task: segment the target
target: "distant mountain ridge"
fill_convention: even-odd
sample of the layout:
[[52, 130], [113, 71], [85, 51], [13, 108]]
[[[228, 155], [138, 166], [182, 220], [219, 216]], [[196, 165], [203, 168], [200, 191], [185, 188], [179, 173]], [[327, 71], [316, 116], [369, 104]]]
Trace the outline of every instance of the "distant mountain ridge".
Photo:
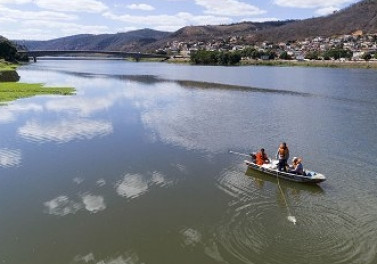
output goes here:
[[284, 25], [278, 28], [268, 29], [258, 33], [253, 38], [254, 41], [262, 41], [267, 40], [273, 42], [303, 40], [306, 38], [312, 38], [318, 36], [330, 37], [336, 35], [349, 35], [357, 31], [361, 31], [365, 34], [377, 34], [377, 0], [365, 0], [354, 4], [344, 9], [327, 16], [320, 17], [302, 20], [286, 25]]
[[108, 34], [93, 35], [89, 34], [83, 34], [65, 37], [46, 41], [21, 41], [29, 50], [91, 50], [124, 51], [137, 51], [143, 46], [152, 42], [155, 42], [170, 35], [172, 33], [159, 31], [148, 29], [143, 29], [141, 30], [131, 31], [126, 33]]
[[190, 26], [182, 28], [177, 31], [172, 33], [146, 29], [138, 30], [124, 33], [95, 35], [85, 34], [72, 36], [46, 41], [24, 41], [23, 44], [30, 50], [106, 50], [133, 51], [152, 51], [164, 47], [166, 43], [175, 41], [186, 42], [206, 42], [220, 40], [229, 40], [230, 37], [237, 36], [239, 41], [244, 42], [241, 44], [252, 44], [256, 42], [268, 41], [273, 43], [302, 40], [319, 36], [330, 36], [347, 34], [351, 34], [356, 31], [360, 31], [373, 34], [377, 33], [377, 0], [363, 0], [344, 9], [327, 16], [320, 17], [302, 20], [292, 20], [255, 23], [251, 22], [245, 22], [228, 25], [208, 26]]

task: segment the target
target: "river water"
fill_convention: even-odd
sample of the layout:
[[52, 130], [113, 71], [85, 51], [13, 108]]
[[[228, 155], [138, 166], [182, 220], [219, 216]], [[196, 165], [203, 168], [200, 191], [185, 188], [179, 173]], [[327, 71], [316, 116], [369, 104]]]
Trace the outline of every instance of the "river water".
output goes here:
[[[206, 67], [157, 63], [135, 63], [119, 61], [39, 61], [18, 69], [22, 82], [41, 82], [51, 86], [73, 86], [78, 90], [75, 96], [39, 96], [16, 101], [0, 108], [0, 263], [54, 264], [94, 263], [99, 264], [251, 263], [255, 264], [274, 263], [306, 264], [333, 263], [377, 264], [377, 74], [374, 70], [282, 67]], [[280, 141], [287, 141], [292, 156], [302, 156], [305, 167], [326, 174], [327, 181], [317, 186], [280, 181], [283, 195], [279, 190], [276, 180], [248, 170], [244, 164], [244, 157], [230, 154], [229, 150], [248, 153], [264, 146], [269, 156], [274, 156]], [[298, 220], [295, 225], [287, 220], [288, 210]]]

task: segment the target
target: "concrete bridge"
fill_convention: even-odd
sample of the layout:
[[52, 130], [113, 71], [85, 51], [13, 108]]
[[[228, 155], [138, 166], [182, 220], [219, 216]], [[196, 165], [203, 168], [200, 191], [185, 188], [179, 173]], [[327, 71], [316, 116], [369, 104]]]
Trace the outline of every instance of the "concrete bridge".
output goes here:
[[38, 57], [50, 56], [73, 55], [86, 55], [88, 54], [94, 57], [100, 55], [109, 55], [113, 57], [128, 58], [134, 58], [137, 62], [142, 58], [160, 58], [163, 60], [169, 59], [169, 56], [163, 54], [147, 53], [134, 52], [116, 51], [105, 51], [85, 50], [34, 50], [30, 51], [18, 51], [19, 54], [26, 54], [29, 58], [32, 57], [35, 63]]

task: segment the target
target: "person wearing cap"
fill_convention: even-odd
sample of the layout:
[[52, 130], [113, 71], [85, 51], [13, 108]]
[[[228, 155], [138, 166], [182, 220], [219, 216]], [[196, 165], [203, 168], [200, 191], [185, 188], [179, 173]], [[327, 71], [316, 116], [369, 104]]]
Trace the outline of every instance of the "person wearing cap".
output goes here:
[[292, 161], [293, 162], [292, 167], [293, 168], [289, 170], [289, 173], [297, 174], [300, 175], [304, 175], [304, 170], [302, 162], [302, 158], [300, 158], [294, 157]]
[[260, 151], [257, 152], [255, 156], [255, 164], [259, 165], [260, 166], [264, 164], [268, 164], [269, 162], [269, 160], [267, 154], [265, 152], [264, 148], [261, 148]]

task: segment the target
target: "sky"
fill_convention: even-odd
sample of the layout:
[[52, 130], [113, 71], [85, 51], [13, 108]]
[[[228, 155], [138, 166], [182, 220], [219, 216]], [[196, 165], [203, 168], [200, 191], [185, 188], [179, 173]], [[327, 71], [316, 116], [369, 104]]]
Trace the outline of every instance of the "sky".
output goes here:
[[148, 28], [157, 30], [173, 32], [185, 26], [200, 25], [214, 25], [235, 23], [245, 21], [260, 22], [293, 19], [302, 19], [326, 15], [360, 1], [361, 0], [0, 0], [0, 35], [13, 40], [46, 40], [79, 34], [110, 34]]

